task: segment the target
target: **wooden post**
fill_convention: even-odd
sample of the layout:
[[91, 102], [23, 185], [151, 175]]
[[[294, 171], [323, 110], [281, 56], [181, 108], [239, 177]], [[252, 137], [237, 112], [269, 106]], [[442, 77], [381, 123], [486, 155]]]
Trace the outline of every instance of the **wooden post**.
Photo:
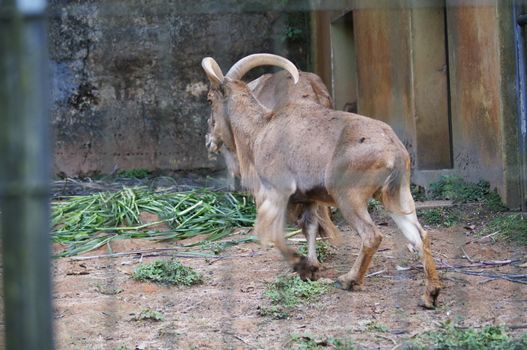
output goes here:
[[47, 39], [45, 17], [45, 0], [0, 0], [0, 213], [0, 226], [2, 251], [5, 335], [5, 348], [9, 350], [44, 349], [53, 349], [51, 314], [49, 193], [50, 170], [49, 166], [48, 81]]

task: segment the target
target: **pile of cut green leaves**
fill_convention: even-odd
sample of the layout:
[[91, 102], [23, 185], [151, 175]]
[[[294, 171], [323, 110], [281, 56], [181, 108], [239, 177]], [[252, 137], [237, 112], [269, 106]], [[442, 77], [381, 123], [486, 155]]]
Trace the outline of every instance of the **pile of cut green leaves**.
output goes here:
[[[239, 227], [253, 227], [255, 218], [255, 204], [247, 195], [200, 189], [186, 192], [154, 191], [139, 186], [138, 188], [125, 188], [117, 192], [108, 192], [67, 198], [63, 201], [53, 204], [52, 221], [54, 242], [64, 244], [68, 247], [59, 256], [70, 256], [86, 252], [104, 245], [115, 239], [132, 238], [148, 238], [164, 240], [172, 239], [179, 240], [205, 234], [208, 241], [219, 240], [231, 234], [233, 229]], [[142, 212], [154, 213], [160, 221], [143, 223], [140, 218]], [[170, 230], [156, 230], [152, 227], [164, 223]]]

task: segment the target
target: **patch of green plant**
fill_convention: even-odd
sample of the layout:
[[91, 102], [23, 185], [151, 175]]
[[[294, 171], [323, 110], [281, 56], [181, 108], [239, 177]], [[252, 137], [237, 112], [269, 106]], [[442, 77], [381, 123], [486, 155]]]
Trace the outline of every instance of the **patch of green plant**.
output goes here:
[[317, 350], [324, 349], [347, 350], [354, 350], [355, 348], [354, 342], [350, 339], [339, 339], [331, 337], [326, 338], [321, 340], [317, 340], [311, 335], [303, 334], [305, 335], [292, 335], [288, 345], [287, 349], [294, 350]]
[[129, 348], [128, 347], [124, 345], [119, 345], [121, 346], [118, 346], [112, 349], [115, 350], [127, 350], [131, 349]]
[[423, 223], [431, 226], [435, 225], [439, 225], [447, 227], [450, 227], [460, 222], [461, 218], [458, 212], [450, 208], [434, 208], [430, 209], [424, 209], [418, 211], [418, 217]]
[[499, 194], [495, 191], [490, 191], [485, 200], [485, 203], [491, 211], [496, 212], [503, 212], [508, 210], [508, 207], [504, 205]]
[[285, 307], [281, 305], [272, 305], [268, 307], [259, 307], [258, 312], [259, 315], [265, 317], [270, 317], [273, 319], [278, 320], [285, 319], [289, 318], [290, 315], [286, 307]]
[[497, 192], [491, 189], [489, 183], [483, 180], [476, 183], [467, 183], [462, 177], [456, 176], [443, 176], [439, 181], [430, 185], [430, 194], [432, 199], [439, 199], [452, 200], [457, 203], [480, 202], [486, 204], [492, 211], [503, 211], [507, 209], [503, 204]]
[[205, 250], [210, 251], [216, 255], [218, 255], [222, 252], [227, 248], [227, 245], [223, 242], [206, 241], [202, 241], [199, 245], [200, 250]]
[[116, 173], [116, 176], [122, 178], [132, 178], [141, 179], [148, 178], [150, 175], [150, 171], [140, 168], [136, 168], [138, 169], [133, 169], [121, 170]]
[[411, 342], [407, 343], [403, 349], [422, 350], [426, 349], [447, 350], [478, 350], [482, 349], [509, 350], [516, 350], [525, 349], [527, 345], [527, 336], [524, 335], [521, 339], [514, 339], [509, 336], [505, 328], [496, 326], [487, 326], [479, 330], [461, 328], [450, 322], [445, 322], [439, 330], [424, 333]]
[[276, 280], [267, 287], [264, 295], [271, 300], [272, 304], [277, 305], [281, 305], [285, 307], [293, 307], [305, 301], [312, 301], [329, 290], [329, 286], [318, 281], [312, 281], [308, 280], [304, 281], [298, 276], [279, 276]]
[[381, 323], [373, 321], [367, 325], [367, 330], [373, 332], [385, 333], [389, 332], [389, 328], [385, 325]]
[[165, 319], [163, 314], [157, 311], [153, 310], [147, 308], [147, 309], [142, 310], [134, 319], [137, 321], [147, 320], [159, 322], [160, 321], [164, 321], [164, 319]]
[[381, 208], [382, 210], [382, 204], [379, 200], [375, 199], [370, 199], [368, 202], [368, 210], [370, 213], [372, 212], [379, 211]]
[[520, 213], [516, 213], [499, 217], [494, 219], [482, 230], [481, 235], [485, 235], [489, 234], [496, 233], [494, 237], [501, 237], [505, 239], [517, 242], [522, 244], [527, 245], [527, 221], [525, 217]]
[[424, 187], [414, 184], [413, 185], [412, 183], [410, 187], [412, 196], [415, 201], [426, 201], [427, 199], [426, 191]]
[[[331, 249], [331, 245], [327, 242], [323, 240], [318, 240], [315, 244], [316, 251], [317, 257], [320, 262], [323, 262], [332, 254]], [[308, 247], [306, 242], [299, 247], [298, 252], [299, 254], [303, 256], [307, 256], [308, 251]]]
[[153, 262], [142, 264], [135, 269], [132, 276], [135, 280], [146, 282], [152, 282], [164, 284], [181, 285], [188, 286], [201, 283], [202, 282], [202, 278], [200, 274], [196, 272], [191, 268], [183, 265], [177, 261], [171, 260], [157, 260]]
[[[218, 192], [202, 189], [185, 192], [175, 192], [165, 191], [157, 192], [141, 187], [133, 187], [114, 192], [98, 193], [86, 196], [75, 196], [53, 204], [52, 209], [53, 241], [68, 246], [59, 256], [70, 256], [96, 249], [116, 239], [133, 238], [184, 239], [204, 234], [207, 241], [217, 241], [231, 234], [235, 227], [252, 227], [255, 221], [256, 211], [254, 201], [246, 195], [234, 193]], [[143, 223], [140, 218], [141, 211], [156, 214], [160, 221]], [[152, 227], [161, 223], [168, 225], [169, 231], [153, 230]]]

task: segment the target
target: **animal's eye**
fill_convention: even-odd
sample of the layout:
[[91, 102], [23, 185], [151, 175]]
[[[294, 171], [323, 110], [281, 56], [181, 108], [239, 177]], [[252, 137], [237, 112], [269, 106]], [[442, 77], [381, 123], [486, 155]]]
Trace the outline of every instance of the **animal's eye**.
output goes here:
[[211, 105], [212, 103], [212, 99], [207, 99], [208, 104]]

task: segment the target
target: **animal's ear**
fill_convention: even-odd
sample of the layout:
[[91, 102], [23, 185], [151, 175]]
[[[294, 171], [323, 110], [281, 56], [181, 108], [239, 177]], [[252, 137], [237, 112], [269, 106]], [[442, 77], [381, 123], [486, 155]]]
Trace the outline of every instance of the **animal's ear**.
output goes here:
[[210, 57], [206, 57], [202, 60], [201, 64], [210, 82], [214, 88], [218, 88], [224, 82], [224, 77], [220, 67], [214, 59]]

